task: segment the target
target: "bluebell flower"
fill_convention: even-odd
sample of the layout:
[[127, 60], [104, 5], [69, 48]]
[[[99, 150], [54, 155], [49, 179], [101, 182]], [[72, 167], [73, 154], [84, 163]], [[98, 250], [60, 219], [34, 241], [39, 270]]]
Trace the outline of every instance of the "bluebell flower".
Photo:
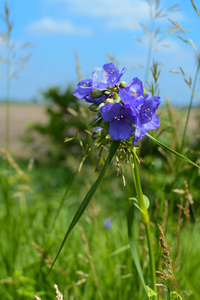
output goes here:
[[125, 140], [129, 138], [131, 136], [133, 128], [133, 124], [135, 124], [136, 118], [133, 111], [128, 104], [123, 106], [123, 105], [119, 103], [114, 103], [112, 104], [107, 104], [103, 106], [100, 110], [103, 120], [110, 123], [108, 129], [110, 136], [115, 140]]
[[96, 73], [95, 70], [92, 74], [92, 79], [85, 79], [79, 82], [77, 86], [77, 88], [74, 94], [73, 95], [80, 99], [84, 99], [87, 96], [89, 96], [91, 91], [97, 86], [98, 82], [98, 78]]
[[104, 89], [107, 87], [114, 87], [118, 82], [124, 73], [125, 73], [126, 69], [127, 68], [123, 68], [121, 72], [119, 72], [118, 68], [112, 63], [107, 63], [103, 65], [102, 70], [102, 78], [103, 80], [98, 84], [98, 88], [103, 89]]

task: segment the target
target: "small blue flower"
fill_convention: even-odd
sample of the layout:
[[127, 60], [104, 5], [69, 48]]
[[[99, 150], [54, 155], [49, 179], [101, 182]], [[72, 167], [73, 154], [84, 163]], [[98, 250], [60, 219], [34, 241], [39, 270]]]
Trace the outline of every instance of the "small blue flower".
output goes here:
[[148, 95], [143, 95], [143, 88], [142, 81], [135, 77], [131, 82], [127, 84], [127, 85], [124, 89], [120, 89], [119, 91], [119, 95], [123, 103], [126, 104], [133, 106], [131, 107], [136, 107], [139, 105], [143, 104], [146, 98], [147, 100]]
[[136, 143], [144, 137], [149, 130], [155, 129], [159, 127], [160, 125], [160, 120], [158, 116], [154, 113], [160, 104], [160, 97], [152, 97], [144, 102], [138, 109], [137, 107], [137, 113], [135, 133], [135, 138], [134, 142]]
[[106, 229], [109, 229], [112, 225], [113, 224], [112, 220], [108, 219], [106, 220], [104, 220], [103, 225]]
[[103, 80], [98, 84], [98, 88], [103, 89], [104, 89], [107, 87], [114, 87], [118, 82], [124, 73], [125, 73], [126, 69], [127, 68], [123, 68], [121, 72], [119, 72], [118, 68], [112, 63], [107, 63], [103, 65], [102, 70], [102, 78]]
[[112, 104], [107, 104], [103, 106], [100, 110], [102, 117], [105, 122], [110, 122], [108, 130], [111, 137], [115, 140], [125, 140], [129, 138], [131, 136], [133, 128], [133, 124], [135, 124], [136, 119], [133, 111], [128, 104], [123, 106], [123, 105], [119, 103], [116, 103]]
[[85, 79], [79, 82], [77, 86], [77, 88], [74, 94], [73, 95], [80, 99], [84, 99], [85, 97], [90, 96], [90, 92], [96, 87], [98, 83], [98, 79], [97, 75], [94, 70], [94, 72], [92, 74], [92, 79]]

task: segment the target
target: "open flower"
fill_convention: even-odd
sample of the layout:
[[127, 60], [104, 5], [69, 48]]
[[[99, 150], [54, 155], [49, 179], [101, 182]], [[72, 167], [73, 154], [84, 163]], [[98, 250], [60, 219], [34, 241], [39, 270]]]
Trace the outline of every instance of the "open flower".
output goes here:
[[119, 95], [123, 103], [126, 104], [133, 106], [131, 107], [136, 107], [139, 105], [143, 104], [143, 103], [148, 96], [149, 95], [143, 95], [143, 86], [142, 81], [141, 81], [137, 77], [133, 78], [131, 82], [127, 84], [127, 85], [124, 89], [120, 89], [119, 91]]
[[135, 118], [134, 112], [129, 108], [131, 107], [127, 105], [123, 105], [119, 103], [115, 103], [113, 104], [107, 104], [103, 106], [100, 110], [103, 120], [107, 122], [110, 122], [108, 130], [111, 137], [115, 140], [125, 140], [127, 139], [131, 136], [133, 128], [133, 124], [134, 124], [136, 119]]
[[84, 99], [87, 96], [89, 96], [91, 91], [97, 86], [98, 82], [98, 78], [96, 73], [95, 70], [92, 74], [92, 79], [85, 79], [79, 82], [77, 86], [77, 88], [74, 94], [73, 95], [80, 99]]
[[134, 142], [136, 143], [143, 138], [148, 131], [154, 129], [158, 128], [160, 125], [160, 120], [158, 116], [154, 113], [160, 104], [160, 97], [152, 97], [144, 102], [137, 110], [136, 126], [135, 131], [135, 138]]
[[98, 88], [103, 89], [107, 87], [114, 87], [118, 82], [123, 74], [125, 73], [126, 69], [127, 68], [123, 68], [121, 72], [119, 72], [118, 68], [112, 63], [107, 63], [103, 65], [102, 70], [102, 78], [103, 80], [98, 84]]

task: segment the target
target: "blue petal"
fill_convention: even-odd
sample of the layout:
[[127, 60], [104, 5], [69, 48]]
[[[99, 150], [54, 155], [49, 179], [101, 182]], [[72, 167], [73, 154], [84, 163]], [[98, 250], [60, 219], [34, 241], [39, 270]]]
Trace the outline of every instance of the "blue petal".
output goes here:
[[102, 77], [103, 81], [98, 84], [98, 88], [103, 89], [103, 88], [115, 86], [115, 84], [119, 81], [121, 77], [124, 73], [126, 70], [126, 68], [123, 68], [121, 72], [119, 74], [119, 71], [117, 67], [112, 63], [107, 63], [106, 65], [105, 63], [102, 69]]
[[85, 97], [85, 100], [90, 103], [97, 103], [98, 105], [102, 103], [106, 98], [105, 95], [103, 95], [97, 98], [94, 98], [90, 95], [89, 95]]
[[131, 94], [130, 96], [127, 91], [123, 89], [120, 89], [119, 91], [119, 95], [121, 99], [124, 104], [131, 104], [132, 100]]
[[137, 141], [142, 139], [146, 134], [149, 130], [155, 129], [159, 127], [160, 125], [160, 120], [158, 116], [154, 114], [151, 120], [147, 123], [143, 124], [138, 120], [135, 131], [135, 138], [134, 142], [138, 143], [137, 142]]
[[153, 114], [154, 116], [156, 110], [160, 104], [160, 97], [153, 97], [145, 101], [143, 105], [142, 105], [140, 109], [141, 115], [141, 121], [142, 123], [146, 123], [150, 121], [153, 117]]
[[113, 104], [107, 104], [102, 107], [101, 108], [100, 110], [103, 120], [107, 122], [111, 122], [112, 121], [116, 119], [114, 118], [120, 115], [122, 115], [123, 107], [120, 103], [115, 103]]
[[86, 98], [84, 97], [88, 95], [89, 95], [89, 94], [92, 89], [92, 79], [86, 79], [84, 80], [83, 80], [78, 83], [76, 91], [73, 95], [80, 99]]
[[107, 63], [103, 65], [102, 70], [102, 76], [103, 82], [107, 82], [110, 81], [110, 76], [111, 78], [115, 78], [119, 75], [119, 71], [117, 67], [112, 63]]
[[97, 86], [98, 82], [98, 77], [95, 71], [93, 71], [92, 76], [92, 85], [93, 87]]
[[124, 105], [123, 108], [123, 114], [124, 118], [129, 120], [130, 122], [131, 120], [131, 123], [135, 124], [136, 120], [136, 117], [137, 113], [136, 109], [131, 107], [128, 105]]
[[112, 121], [109, 126], [109, 133], [111, 137], [115, 140], [125, 140], [129, 138], [131, 136], [133, 127], [131, 123], [126, 121], [127, 120], [121, 119], [119, 121], [117, 120]]
[[143, 85], [141, 80], [136, 77], [134, 78], [133, 78], [131, 82], [127, 84], [127, 87], [126, 85], [125, 89], [129, 94], [133, 94], [137, 96], [135, 97], [143, 95]]

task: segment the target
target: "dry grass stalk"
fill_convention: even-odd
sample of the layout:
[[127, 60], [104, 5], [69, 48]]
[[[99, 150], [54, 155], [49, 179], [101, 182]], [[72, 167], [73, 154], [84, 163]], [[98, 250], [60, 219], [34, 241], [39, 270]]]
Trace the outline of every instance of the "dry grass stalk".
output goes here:
[[80, 82], [82, 80], [81, 71], [80, 62], [79, 57], [77, 51], [75, 51], [75, 55], [76, 65], [76, 70], [78, 78], [78, 82]]
[[174, 263], [176, 262], [179, 252], [180, 248], [180, 232], [183, 222], [182, 214], [183, 212], [182, 208], [183, 206], [183, 200], [181, 197], [180, 201], [181, 201], [180, 205], [178, 205], [179, 209], [178, 214], [178, 222], [176, 238], [178, 242], [177, 243], [177, 247], [175, 252], [175, 256]]
[[39, 298], [39, 297], [35, 295], [36, 296], [34, 296], [36, 300], [41, 300], [41, 298]]
[[157, 271], [158, 274], [160, 274], [160, 278], [164, 280], [169, 280], [173, 289], [177, 290], [177, 281], [174, 275], [173, 270], [172, 262], [170, 256], [170, 248], [166, 241], [163, 230], [163, 228], [158, 224], [159, 229], [160, 233], [160, 239], [159, 237], [160, 244], [163, 250], [162, 255], [162, 259], [163, 263], [167, 266], [167, 271], [165, 270], [161, 272], [162, 271]]
[[2, 153], [6, 158], [8, 162], [18, 174], [19, 175], [25, 179], [28, 180], [28, 176], [22, 171], [16, 162], [7, 150], [3, 148], [0, 148], [0, 153]]
[[52, 264], [53, 262], [53, 260], [49, 254], [41, 247], [35, 243], [33, 242], [32, 244], [39, 252], [38, 256], [42, 257], [45, 263], [47, 263]]
[[[183, 212], [186, 218], [187, 227], [189, 226], [190, 218], [191, 220], [190, 209], [190, 205], [193, 205], [194, 201], [193, 202], [193, 198], [189, 191], [188, 184], [185, 180], [184, 185], [185, 183], [185, 190], [180, 190], [182, 194], [185, 194], [185, 205], [183, 205], [183, 200], [181, 205], [177, 205]], [[178, 193], [179, 190], [173, 190], [177, 193]]]
[[165, 232], [167, 220], [168, 206], [168, 202], [169, 201], [165, 200], [164, 205], [164, 209], [162, 221], [162, 225], [161, 225], [163, 229], [164, 233]]
[[103, 298], [99, 284], [97, 277], [96, 271], [95, 268], [93, 261], [92, 256], [90, 252], [89, 246], [87, 242], [87, 240], [83, 229], [79, 224], [79, 228], [80, 230], [81, 236], [86, 253], [89, 261], [90, 266], [92, 271], [95, 284], [96, 285], [99, 297], [100, 300], [103, 300]]
[[55, 283], [54, 287], [56, 291], [56, 293], [57, 297], [56, 295], [57, 300], [63, 300], [63, 296], [59, 290], [58, 291], [58, 287]]

